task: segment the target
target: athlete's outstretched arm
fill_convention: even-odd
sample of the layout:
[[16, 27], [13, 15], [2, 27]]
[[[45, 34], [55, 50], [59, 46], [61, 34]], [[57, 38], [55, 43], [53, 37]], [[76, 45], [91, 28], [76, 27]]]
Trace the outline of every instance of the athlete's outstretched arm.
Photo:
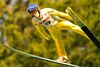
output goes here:
[[68, 20], [73, 21], [73, 20], [69, 15], [69, 14], [62, 12], [56, 10], [51, 8], [45, 8], [46, 11], [51, 15], [58, 16]]
[[43, 27], [35, 22], [33, 19], [32, 22], [40, 34], [41, 34], [48, 40], [52, 39], [51, 38], [45, 31]]

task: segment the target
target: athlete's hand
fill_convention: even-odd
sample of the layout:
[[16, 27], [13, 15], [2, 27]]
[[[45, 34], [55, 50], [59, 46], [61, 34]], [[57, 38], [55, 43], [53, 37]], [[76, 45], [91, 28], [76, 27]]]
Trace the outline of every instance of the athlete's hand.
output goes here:
[[46, 38], [46, 40], [50, 40], [51, 38], [52, 37], [48, 35], [44, 38]]

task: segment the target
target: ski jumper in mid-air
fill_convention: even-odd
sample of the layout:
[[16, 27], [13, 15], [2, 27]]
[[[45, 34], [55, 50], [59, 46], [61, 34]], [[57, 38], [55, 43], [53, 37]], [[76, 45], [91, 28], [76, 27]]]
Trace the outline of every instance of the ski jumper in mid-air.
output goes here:
[[[86, 34], [82, 31], [80, 27], [72, 23], [70, 23], [72, 22], [67, 20], [73, 20], [71, 18], [67, 13], [61, 12], [58, 11], [50, 8], [45, 8], [40, 10], [39, 6], [36, 4], [29, 4], [28, 7], [28, 11], [32, 17], [33, 17], [32, 22], [36, 28], [39, 32], [41, 34], [48, 40], [52, 37], [56, 45], [58, 51], [59, 57], [57, 60], [59, 62], [68, 62], [68, 59], [64, 46], [61, 35], [61, 30], [71, 30], [79, 34], [80, 34], [89, 39]], [[43, 27], [47, 27], [45, 28], [49, 31], [50, 35], [47, 34], [43, 28]]]

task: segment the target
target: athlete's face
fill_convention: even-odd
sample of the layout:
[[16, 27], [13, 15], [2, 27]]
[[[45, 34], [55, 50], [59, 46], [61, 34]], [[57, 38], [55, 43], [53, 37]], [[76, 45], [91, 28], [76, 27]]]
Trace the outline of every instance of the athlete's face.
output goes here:
[[34, 9], [34, 10], [30, 12], [31, 16], [38, 18], [39, 18], [39, 13], [37, 9]]

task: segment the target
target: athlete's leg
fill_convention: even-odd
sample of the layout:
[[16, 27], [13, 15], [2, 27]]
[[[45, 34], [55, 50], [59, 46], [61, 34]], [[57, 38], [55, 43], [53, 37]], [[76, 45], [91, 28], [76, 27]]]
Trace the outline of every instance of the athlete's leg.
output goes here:
[[79, 26], [74, 24], [69, 21], [63, 21], [59, 23], [55, 26], [58, 28], [62, 30], [71, 30], [79, 34], [80, 34], [89, 39], [87, 35], [83, 32]]
[[62, 56], [68, 60], [64, 46], [61, 35], [61, 31], [58, 29], [54, 27], [50, 28], [48, 28], [48, 30], [50, 33], [50, 34], [55, 42], [59, 55], [60, 56]]

